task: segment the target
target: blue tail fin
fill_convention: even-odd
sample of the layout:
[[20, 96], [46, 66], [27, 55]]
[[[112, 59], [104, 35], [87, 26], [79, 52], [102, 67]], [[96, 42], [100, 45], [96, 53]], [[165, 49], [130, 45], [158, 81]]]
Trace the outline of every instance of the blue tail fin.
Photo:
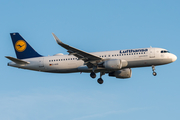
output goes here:
[[18, 59], [23, 59], [37, 57], [41, 57], [41, 55], [36, 52], [25, 40], [19, 33], [10, 33], [13, 44], [16, 54], [16, 55]]

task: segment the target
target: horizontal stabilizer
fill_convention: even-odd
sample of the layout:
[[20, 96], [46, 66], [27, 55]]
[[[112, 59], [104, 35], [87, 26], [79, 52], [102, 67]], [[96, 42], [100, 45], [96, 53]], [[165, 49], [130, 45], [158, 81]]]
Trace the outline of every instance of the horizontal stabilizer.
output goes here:
[[17, 64], [29, 64], [30, 62], [25, 61], [15, 58], [9, 56], [5, 56], [5, 57], [14, 62]]

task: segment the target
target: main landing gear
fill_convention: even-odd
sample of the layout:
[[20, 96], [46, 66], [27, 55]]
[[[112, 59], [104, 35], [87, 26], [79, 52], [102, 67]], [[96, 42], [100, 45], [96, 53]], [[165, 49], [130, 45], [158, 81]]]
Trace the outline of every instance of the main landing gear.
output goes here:
[[93, 79], [96, 78], [96, 73], [94, 72], [97, 67], [93, 67], [93, 69], [90, 75]]
[[96, 81], [100, 84], [103, 84], [103, 80], [104, 79], [100, 78]]
[[[105, 75], [105, 72], [100, 72], [100, 78], [96, 81], [100, 84], [103, 84], [103, 81], [102, 76]], [[96, 78], [96, 73], [95, 72], [91, 72], [90, 76], [93, 78]]]
[[155, 66], [153, 64], [152, 67], [153, 75], [156, 76], [157, 74], [155, 71]]
[[100, 78], [96, 81], [100, 84], [103, 84], [103, 81], [102, 76], [105, 75], [105, 72], [100, 72]]
[[96, 78], [96, 76], [95, 72], [91, 72], [90, 76], [93, 78]]

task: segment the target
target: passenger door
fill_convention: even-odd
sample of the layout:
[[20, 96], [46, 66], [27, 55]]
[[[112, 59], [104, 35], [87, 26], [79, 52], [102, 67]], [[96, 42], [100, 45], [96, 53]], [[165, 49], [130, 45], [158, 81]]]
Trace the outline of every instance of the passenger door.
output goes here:
[[44, 59], [45, 58], [41, 57], [39, 59], [39, 68], [45, 69], [44, 68]]
[[150, 48], [149, 51], [149, 58], [155, 58], [155, 48]]

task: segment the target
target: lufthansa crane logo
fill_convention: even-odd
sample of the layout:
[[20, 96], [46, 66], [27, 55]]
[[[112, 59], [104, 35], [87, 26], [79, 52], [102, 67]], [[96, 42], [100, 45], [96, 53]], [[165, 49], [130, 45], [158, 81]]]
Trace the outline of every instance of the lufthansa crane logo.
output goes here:
[[15, 45], [15, 49], [19, 52], [22, 52], [26, 49], [27, 45], [25, 41], [23, 40], [18, 40]]

